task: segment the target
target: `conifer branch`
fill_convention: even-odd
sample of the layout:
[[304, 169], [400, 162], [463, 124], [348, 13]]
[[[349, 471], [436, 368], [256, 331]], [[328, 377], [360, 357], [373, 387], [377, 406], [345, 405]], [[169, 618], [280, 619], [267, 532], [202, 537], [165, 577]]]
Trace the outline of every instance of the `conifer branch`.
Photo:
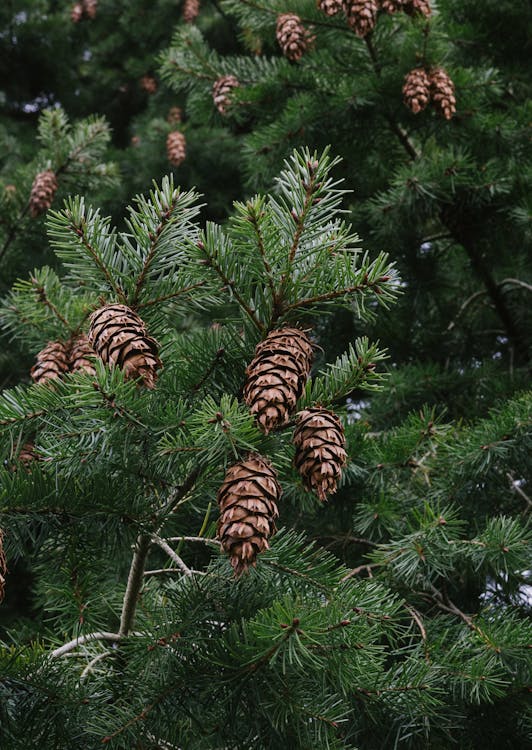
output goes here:
[[165, 540], [156, 535], [152, 535], [152, 541], [160, 547], [167, 554], [183, 573], [187, 576], [191, 576], [192, 572], [177, 553], [169, 546]]
[[135, 545], [133, 557], [130, 568], [126, 590], [123, 602], [119, 633], [120, 638], [126, 636], [132, 627], [134, 620], [138, 599], [142, 586], [146, 560], [152, 539], [151, 535], [147, 534], [140, 534], [137, 538]]
[[77, 328], [72, 327], [68, 320], [64, 317], [53, 303], [49, 300], [44, 286], [38, 282], [38, 281], [34, 276], [30, 276], [30, 280], [40, 302], [50, 309], [55, 316], [65, 327], [72, 336], [76, 332]]
[[115, 293], [119, 299], [123, 304], [127, 304], [126, 296], [123, 290], [117, 282], [116, 283], [105, 264], [101, 260], [96, 250], [88, 240], [85, 234], [83, 226], [76, 226], [73, 222], [69, 227], [77, 235], [81, 242], [88, 252], [96, 266], [100, 269], [107, 281], [110, 287]]
[[205, 285], [206, 281], [199, 281], [175, 292], [169, 293], [147, 301], [136, 304], [134, 308], [138, 311], [144, 308], [148, 307], [176, 298], [196, 289], [203, 287]]
[[50, 653], [53, 658], [60, 657], [66, 654], [84, 644], [93, 641], [106, 641], [119, 642], [123, 634], [101, 631], [97, 631], [89, 634], [81, 635], [60, 647], [57, 648]]

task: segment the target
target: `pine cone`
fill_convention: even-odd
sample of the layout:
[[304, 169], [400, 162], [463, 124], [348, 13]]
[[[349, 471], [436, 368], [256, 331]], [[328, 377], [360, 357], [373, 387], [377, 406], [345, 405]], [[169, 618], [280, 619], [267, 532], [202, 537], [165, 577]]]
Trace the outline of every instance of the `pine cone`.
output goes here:
[[41, 458], [35, 450], [35, 445], [31, 441], [24, 444], [21, 448], [18, 454], [17, 459], [20, 463], [24, 464], [27, 468], [32, 462], [41, 460]]
[[247, 459], [235, 464], [228, 469], [217, 495], [220, 511], [217, 533], [223, 548], [230, 556], [232, 565], [237, 578], [251, 566], [255, 566], [257, 554], [269, 548], [268, 540], [276, 531], [275, 520], [278, 516], [277, 503], [281, 496], [282, 492], [275, 470], [265, 458], [257, 454], [251, 454]]
[[238, 87], [240, 84], [236, 77], [232, 75], [224, 75], [217, 79], [214, 84], [212, 90], [213, 101], [217, 109], [221, 115], [225, 115], [231, 104], [231, 99], [230, 97], [232, 89]]
[[393, 14], [400, 11], [404, 10], [404, 7], [407, 0], [380, 0], [380, 6], [383, 11], [389, 14]]
[[70, 16], [73, 23], [79, 23], [83, 16], [83, 7], [82, 3], [78, 2], [71, 7]]
[[102, 361], [111, 367], [116, 366], [123, 370], [126, 379], [141, 378], [145, 386], [150, 389], [154, 388], [157, 377], [156, 371], [163, 365], [158, 356], [158, 344], [148, 333], [144, 322], [135, 312], [125, 305], [121, 304], [108, 304], [93, 313], [90, 317], [90, 327], [88, 335], [88, 341]]
[[337, 487], [337, 481], [340, 477], [342, 468], [346, 463], [347, 457], [344, 430], [339, 417], [329, 410], [317, 407], [299, 412], [297, 416], [297, 424], [294, 432], [293, 441], [296, 448], [295, 465], [303, 480], [305, 487], [309, 490], [314, 490], [322, 501], [326, 500], [328, 495], [334, 493]]
[[5, 575], [7, 571], [7, 567], [5, 554], [3, 544], [4, 532], [0, 527], [0, 602], [4, 599], [5, 587]]
[[82, 371], [93, 376], [97, 373], [92, 359], [96, 357], [96, 353], [89, 342], [86, 334], [80, 334], [72, 343], [69, 354], [69, 368], [71, 372]]
[[407, 0], [404, 4], [404, 10], [407, 14], [412, 15], [419, 14], [427, 18], [431, 15], [431, 11], [430, 0]]
[[89, 19], [93, 19], [96, 17], [97, 11], [98, 0], [83, 0], [83, 9], [86, 15]]
[[337, 14], [343, 10], [343, 0], [317, 0], [317, 5], [318, 9], [322, 11], [325, 15], [329, 16], [333, 16]]
[[31, 369], [30, 374], [35, 383], [43, 383], [50, 380], [61, 378], [68, 370], [68, 357], [65, 345], [59, 340], [54, 342], [49, 342], [37, 355], [35, 364]]
[[280, 14], [277, 18], [276, 33], [277, 40], [284, 56], [291, 61], [299, 61], [313, 40], [301, 22], [299, 16], [291, 13]]
[[256, 348], [254, 358], [246, 370], [246, 381], [243, 394], [245, 402], [250, 408], [251, 413], [255, 416], [259, 426], [266, 434], [275, 427], [284, 425], [288, 421], [290, 413], [294, 410], [310, 371], [313, 354], [312, 344], [304, 332], [298, 329], [289, 327], [272, 331]]
[[167, 115], [166, 119], [169, 124], [178, 124], [182, 122], [182, 111], [180, 107], [175, 106], [170, 108]]
[[150, 95], [154, 94], [157, 90], [158, 86], [156, 79], [152, 76], [146, 74], [141, 77], [139, 82], [141, 87], [144, 91]]
[[378, 6], [376, 0], [346, 0], [344, 7], [348, 24], [358, 37], [364, 38], [375, 26], [377, 18]]
[[52, 170], [48, 169], [37, 174], [34, 179], [31, 190], [30, 199], [30, 215], [34, 218], [46, 211], [51, 207], [55, 194], [58, 188], [58, 184], [56, 176]]
[[437, 111], [445, 117], [445, 119], [450, 120], [456, 111], [456, 100], [454, 92], [455, 90], [453, 82], [447, 73], [443, 68], [433, 68], [430, 73], [430, 89], [434, 106]]
[[405, 82], [402, 89], [405, 104], [415, 115], [424, 109], [430, 100], [430, 79], [426, 72], [423, 68], [415, 68], [408, 73], [405, 77]]
[[182, 11], [182, 15], [184, 22], [189, 23], [193, 23], [199, 14], [200, 10], [200, 0], [185, 0]]
[[166, 142], [167, 157], [170, 164], [176, 167], [180, 166], [186, 157], [186, 140], [184, 134], [179, 131], [173, 131], [168, 134]]

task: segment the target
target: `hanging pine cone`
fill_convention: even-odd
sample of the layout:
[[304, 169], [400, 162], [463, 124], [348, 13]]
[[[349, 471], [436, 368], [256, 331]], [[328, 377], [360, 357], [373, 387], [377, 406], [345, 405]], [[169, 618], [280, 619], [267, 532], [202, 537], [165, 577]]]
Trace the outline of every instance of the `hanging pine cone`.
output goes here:
[[24, 464], [27, 467], [35, 461], [41, 460], [41, 458], [35, 449], [34, 443], [30, 441], [23, 444], [18, 454], [17, 459], [20, 463]]
[[31, 368], [30, 374], [35, 383], [43, 383], [50, 380], [61, 378], [68, 370], [68, 359], [67, 350], [64, 344], [59, 340], [54, 342], [49, 342], [36, 356], [36, 364]]
[[224, 75], [217, 79], [214, 84], [212, 90], [212, 95], [215, 106], [221, 115], [225, 115], [231, 104], [231, 100], [230, 96], [232, 90], [240, 85], [238, 79], [232, 75]]
[[296, 448], [295, 465], [303, 480], [305, 487], [316, 492], [321, 501], [325, 501], [328, 495], [334, 493], [337, 487], [337, 481], [340, 477], [342, 468], [346, 464], [347, 456], [345, 448], [346, 441], [342, 424], [338, 416], [332, 412], [323, 408], [317, 407], [298, 412], [296, 428], [294, 432], [293, 441]]
[[306, 335], [302, 330], [289, 327], [272, 331], [256, 348], [254, 358], [246, 370], [246, 381], [243, 394], [245, 402], [249, 407], [259, 426], [267, 434], [273, 428], [286, 424], [302, 392], [310, 371], [313, 354], [312, 344]]
[[427, 18], [431, 15], [431, 11], [430, 0], [407, 0], [404, 4], [404, 11], [410, 15], [414, 15], [418, 14], [423, 16]]
[[0, 527], [0, 602], [4, 599], [5, 589], [5, 575], [7, 571], [7, 567], [5, 554], [3, 545], [4, 533]]
[[69, 368], [71, 372], [82, 371], [93, 376], [97, 373], [92, 359], [97, 356], [88, 339], [85, 334], [80, 334], [72, 343], [69, 354]]
[[404, 7], [407, 0], [380, 0], [380, 6], [383, 11], [389, 14], [393, 14], [400, 11], [404, 10]]
[[416, 114], [425, 109], [430, 99], [430, 79], [426, 72], [423, 68], [415, 68], [408, 73], [405, 77], [405, 82], [402, 89], [405, 105]]
[[275, 520], [278, 516], [277, 503], [281, 496], [282, 491], [275, 471], [267, 459], [257, 454], [250, 454], [247, 459], [235, 464], [228, 469], [217, 495], [220, 511], [217, 533], [223, 548], [230, 556], [231, 564], [237, 578], [251, 566], [255, 566], [257, 555], [269, 548], [268, 540], [276, 531]]
[[90, 19], [95, 19], [97, 12], [98, 0], [83, 0], [83, 9], [86, 16]]
[[185, 0], [183, 7], [182, 14], [183, 19], [185, 23], [193, 23], [199, 14], [200, 10], [200, 0]]
[[430, 73], [430, 88], [433, 104], [436, 110], [445, 117], [445, 119], [450, 120], [456, 111], [456, 100], [454, 92], [455, 90], [453, 82], [447, 73], [443, 68], [433, 68]]
[[71, 7], [70, 16], [73, 23], [79, 23], [83, 16], [83, 7], [82, 3], [78, 2]]
[[156, 371], [163, 365], [158, 356], [158, 344], [148, 333], [144, 322], [135, 312], [125, 305], [121, 304], [108, 304], [93, 313], [90, 317], [90, 327], [88, 335], [88, 341], [105, 364], [119, 367], [124, 373], [126, 379], [141, 378], [144, 385], [150, 389], [154, 388], [157, 377]]
[[51, 206], [56, 192], [58, 188], [58, 182], [55, 174], [50, 168], [37, 174], [34, 179], [31, 190], [29, 205], [30, 205], [30, 215], [34, 218], [48, 210]]
[[140, 86], [147, 94], [151, 95], [157, 92], [158, 85], [156, 80], [152, 75], [144, 74], [139, 80]]
[[317, 0], [317, 5], [318, 9], [322, 11], [325, 15], [329, 16], [333, 16], [337, 14], [343, 10], [343, 0]]
[[348, 24], [358, 37], [364, 38], [375, 26], [377, 18], [378, 6], [376, 0], [346, 0], [344, 7]]
[[182, 122], [182, 111], [180, 107], [175, 106], [170, 108], [167, 115], [166, 119], [169, 124], [178, 124]]
[[179, 131], [173, 131], [168, 134], [166, 142], [167, 157], [170, 164], [176, 167], [180, 166], [186, 157], [186, 140], [184, 134]]
[[299, 16], [291, 13], [280, 14], [277, 18], [276, 31], [277, 40], [284, 56], [291, 61], [299, 61], [308, 48], [313, 39], [300, 21]]

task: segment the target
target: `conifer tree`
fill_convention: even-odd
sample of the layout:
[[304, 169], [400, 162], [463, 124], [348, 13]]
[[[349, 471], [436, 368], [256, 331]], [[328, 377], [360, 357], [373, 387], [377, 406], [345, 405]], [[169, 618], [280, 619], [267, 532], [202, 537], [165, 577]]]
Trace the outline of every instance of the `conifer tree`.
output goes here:
[[[323, 315], [346, 305], [361, 320], [372, 319], [394, 302], [400, 287], [396, 270], [385, 254], [369, 255], [341, 213], [346, 194], [334, 175], [336, 161], [301, 150], [286, 163], [273, 191], [236, 204], [228, 225], [198, 225], [198, 196], [166, 179], [128, 209], [127, 230], [119, 231], [79, 196], [48, 212], [48, 238], [61, 266], [58, 273], [45, 266], [14, 286], [2, 308], [3, 325], [36, 355], [51, 341], [71, 352], [82, 331], [93, 348], [82, 355], [93, 365], [4, 391], [0, 403], [3, 460], [0, 495], [6, 602], [10, 595], [10, 568], [22, 559], [29, 570], [35, 606], [30, 620], [15, 622], [7, 632], [0, 658], [0, 738], [2, 746], [57, 748], [382, 747], [479, 746], [505, 715], [504, 731], [514, 746], [525, 743], [530, 626], [524, 615], [523, 577], [530, 562], [525, 519], [530, 504], [523, 478], [530, 459], [530, 397], [516, 397], [494, 416], [469, 427], [455, 428], [427, 408], [395, 429], [375, 432], [349, 415], [345, 397], [358, 389], [371, 394], [383, 386], [383, 349], [362, 336], [333, 363], [320, 354]], [[242, 397], [247, 382], [258, 371], [266, 373], [261, 392], [283, 416], [266, 428]], [[292, 370], [297, 376], [296, 403], [289, 397]]]

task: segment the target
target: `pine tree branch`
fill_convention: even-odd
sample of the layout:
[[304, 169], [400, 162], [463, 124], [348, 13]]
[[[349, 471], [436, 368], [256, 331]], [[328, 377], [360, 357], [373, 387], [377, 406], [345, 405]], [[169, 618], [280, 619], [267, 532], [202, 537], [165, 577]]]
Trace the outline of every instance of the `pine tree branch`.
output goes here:
[[106, 641], [119, 642], [123, 634], [100, 631], [89, 633], [90, 634], [81, 635], [51, 652], [51, 657], [60, 657], [86, 643], [93, 641]]
[[473, 620], [472, 618], [461, 610], [446, 596], [435, 587], [431, 585], [432, 596], [430, 597], [440, 609], [451, 613], [459, 617], [467, 626], [471, 630], [478, 634], [489, 648], [493, 649], [496, 653], [500, 653], [500, 647], [495, 644]]
[[507, 284], [518, 286], [523, 288], [532, 293], [532, 285], [526, 283], [518, 279], [511, 278], [507, 278], [499, 282], [498, 286], [501, 287]]
[[136, 305], [135, 308], [138, 311], [144, 308], [172, 299], [176, 298], [188, 292], [201, 287], [205, 285], [206, 281], [201, 281], [190, 285], [190, 286], [181, 289], [176, 292], [170, 293], [151, 300], [146, 301]]
[[15, 223], [12, 227], [0, 252], [0, 261], [1, 261], [8, 248], [11, 243], [15, 238], [18, 233], [22, 228], [21, 223], [29, 210], [30, 206], [30, 201], [28, 201], [24, 208], [21, 211]]
[[122, 288], [115, 282], [108, 269], [99, 257], [95, 249], [86, 237], [82, 227], [81, 226], [77, 227], [73, 222], [70, 227], [78, 237], [88, 252], [96, 266], [101, 270], [111, 289], [112, 289], [123, 304], [127, 304], [126, 296]]
[[215, 354], [214, 358], [209, 366], [206, 371], [200, 379], [191, 389], [191, 393], [196, 393], [205, 383], [211, 376], [215, 370], [219, 361], [224, 357], [225, 351], [222, 347]]
[[455, 327], [457, 322], [463, 314], [466, 309], [476, 300], [486, 295], [487, 291], [485, 289], [476, 292], [465, 300], [462, 304], [460, 308], [457, 313], [453, 319], [449, 324], [446, 330], [451, 331]]
[[264, 241], [260, 229], [255, 211], [251, 209], [251, 205], [248, 214], [249, 221], [252, 225], [256, 235], [257, 241], [257, 246], [266, 274], [267, 282], [272, 295], [272, 299], [275, 305], [277, 298], [272, 270], [267, 258], [265, 250]]
[[49, 299], [46, 293], [46, 291], [43, 285], [39, 284], [38, 280], [32, 275], [30, 279], [33, 287], [38, 297], [39, 302], [40, 302], [50, 309], [55, 316], [66, 328], [69, 332], [71, 336], [76, 333], [77, 329], [71, 326], [67, 319], [63, 316], [57, 308]]
[[257, 318], [256, 314], [245, 301], [239, 292], [236, 288], [234, 281], [229, 279], [221, 267], [217, 264], [212, 256], [208, 252], [203, 242], [199, 242], [198, 246], [206, 255], [205, 265], [213, 269], [223, 282], [224, 286], [231, 290], [232, 293], [240, 306], [248, 316], [257, 329], [262, 333], [265, 327], [263, 323]]
[[152, 539], [151, 535], [147, 534], [139, 534], [136, 541], [134, 553], [130, 568], [127, 585], [122, 607], [119, 634], [120, 637], [124, 637], [129, 633], [134, 621], [137, 604], [143, 581], [146, 560]]
[[183, 541], [194, 542], [202, 543], [208, 545], [213, 545], [217, 547], [221, 547], [221, 543], [219, 540], [200, 536], [177, 536], [175, 537], [167, 537], [166, 540], [168, 542], [179, 542]]
[[165, 540], [154, 534], [151, 538], [153, 542], [159, 546], [172, 560], [178, 567], [186, 576], [192, 576], [192, 571], [185, 563], [179, 555], [167, 544]]
[[105, 651], [96, 655], [85, 667], [81, 673], [80, 677], [80, 681], [83, 681], [93, 670], [95, 664], [107, 657], [113, 653], [110, 651]]

